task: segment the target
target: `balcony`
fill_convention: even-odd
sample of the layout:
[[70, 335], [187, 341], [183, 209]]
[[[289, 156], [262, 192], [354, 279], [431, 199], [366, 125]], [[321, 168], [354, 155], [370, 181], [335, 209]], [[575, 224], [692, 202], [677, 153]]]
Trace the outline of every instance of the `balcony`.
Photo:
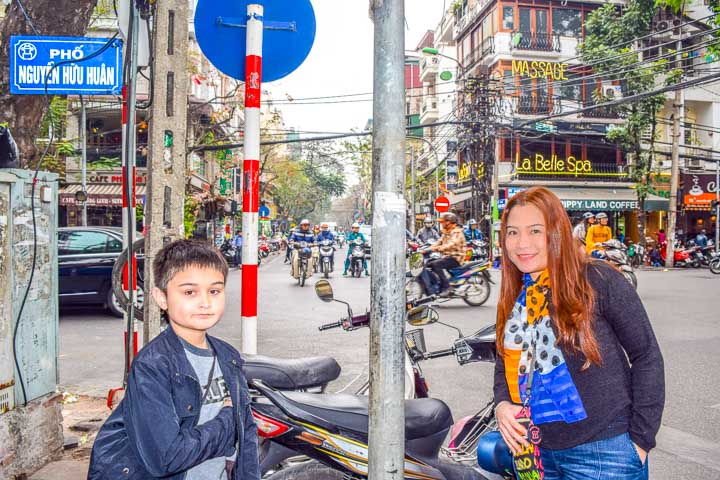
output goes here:
[[516, 30], [512, 32], [510, 43], [510, 50], [515, 51], [519, 50], [541, 52], [555, 52], [559, 53], [561, 50], [560, 35], [543, 32], [521, 31]]
[[[582, 117], [586, 118], [603, 119], [618, 119], [619, 115], [618, 111], [615, 107], [601, 106], [593, 109], [582, 113]], [[590, 107], [594, 104], [590, 103], [580, 104], [581, 109], [582, 108]]]
[[437, 120], [438, 116], [438, 105], [437, 98], [433, 96], [434, 97], [425, 98], [423, 102], [421, 115], [420, 118], [421, 123], [428, 123]]
[[430, 82], [433, 76], [437, 75], [439, 66], [439, 58], [436, 56], [423, 56], [420, 61], [420, 80], [423, 82]]
[[551, 96], [539, 94], [523, 94], [519, 96], [511, 98], [511, 105], [512, 113], [523, 115], [548, 115], [562, 112], [562, 105], [561, 98], [556, 96]]
[[[611, 164], [605, 163], [588, 163], [579, 168], [581, 161], [576, 161], [572, 164], [568, 163], [566, 159], [556, 154], [552, 156], [558, 161], [562, 161], [563, 168], [556, 170], [538, 169], [536, 163], [530, 163], [530, 169], [525, 170], [515, 162], [505, 162], [506, 168], [510, 168], [510, 174], [505, 176], [511, 181], [520, 179], [527, 180], [558, 181], [566, 181], [574, 179], [581, 178], [583, 182], [607, 182], [630, 183], [634, 182], [631, 167], [626, 165]], [[550, 161], [546, 157], [546, 161]]]

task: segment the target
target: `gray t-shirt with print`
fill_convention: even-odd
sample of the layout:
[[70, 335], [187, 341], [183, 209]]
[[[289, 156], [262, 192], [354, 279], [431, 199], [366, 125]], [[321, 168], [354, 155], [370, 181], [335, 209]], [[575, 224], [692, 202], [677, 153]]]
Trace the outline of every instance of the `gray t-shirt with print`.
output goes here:
[[[209, 387], [210, 389], [200, 410], [198, 425], [204, 424], [217, 416], [223, 407], [223, 399], [230, 396], [220, 365], [216, 360], [212, 381]], [[186, 355], [196, 374], [202, 387], [203, 395], [208, 387], [207, 382], [213, 362], [214, 355], [212, 349], [202, 349], [192, 345], [181, 339]], [[225, 456], [209, 459], [187, 471], [185, 480], [227, 480]]]

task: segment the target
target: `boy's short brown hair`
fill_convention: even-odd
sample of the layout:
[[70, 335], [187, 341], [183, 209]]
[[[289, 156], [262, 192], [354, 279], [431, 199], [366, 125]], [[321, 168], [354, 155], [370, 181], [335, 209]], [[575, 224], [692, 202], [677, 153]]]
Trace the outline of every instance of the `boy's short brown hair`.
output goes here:
[[153, 270], [155, 286], [166, 293], [168, 282], [180, 272], [191, 267], [212, 269], [221, 272], [227, 281], [228, 264], [219, 251], [205, 242], [184, 239], [172, 242], [164, 246], [158, 253], [153, 262]]

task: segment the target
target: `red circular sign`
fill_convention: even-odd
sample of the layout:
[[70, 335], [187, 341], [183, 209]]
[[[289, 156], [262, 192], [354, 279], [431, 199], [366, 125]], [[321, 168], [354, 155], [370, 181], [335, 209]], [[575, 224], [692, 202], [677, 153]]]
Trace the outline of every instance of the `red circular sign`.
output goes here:
[[450, 201], [447, 197], [441, 196], [435, 200], [434, 205], [435, 209], [439, 212], [444, 213], [442, 212], [447, 212], [450, 208]]

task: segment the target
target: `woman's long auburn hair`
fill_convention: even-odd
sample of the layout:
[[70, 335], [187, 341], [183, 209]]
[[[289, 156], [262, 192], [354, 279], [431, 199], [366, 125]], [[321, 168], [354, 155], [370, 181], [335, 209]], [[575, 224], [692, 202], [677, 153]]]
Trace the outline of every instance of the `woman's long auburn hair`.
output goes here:
[[597, 365], [601, 364], [601, 356], [592, 326], [594, 321], [593, 314], [595, 295], [585, 273], [589, 261], [572, 235], [572, 226], [559, 198], [546, 187], [534, 187], [515, 194], [507, 203], [501, 222], [502, 278], [496, 325], [497, 343], [498, 351], [502, 354], [505, 327], [523, 285], [523, 274], [510, 259], [505, 244], [508, 217], [513, 208], [521, 206], [532, 205], [539, 209], [544, 217], [546, 229], [549, 278], [552, 290], [550, 308], [559, 332], [558, 343], [570, 351], [583, 354], [586, 360], [583, 369], [589, 368], [591, 362]]

